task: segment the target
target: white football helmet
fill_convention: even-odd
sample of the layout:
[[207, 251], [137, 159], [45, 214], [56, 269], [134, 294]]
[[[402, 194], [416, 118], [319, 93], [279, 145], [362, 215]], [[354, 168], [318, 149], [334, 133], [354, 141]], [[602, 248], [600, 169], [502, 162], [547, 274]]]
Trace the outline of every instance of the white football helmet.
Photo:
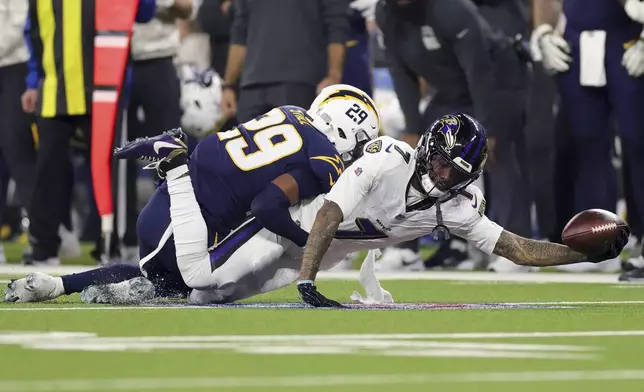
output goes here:
[[362, 149], [368, 141], [378, 137], [380, 126], [380, 116], [375, 103], [365, 92], [352, 86], [344, 84], [336, 84], [324, 88], [316, 98], [307, 112], [314, 119], [313, 125], [328, 137], [340, 154], [345, 164], [349, 164], [362, 155]]
[[219, 76], [214, 70], [210, 69], [203, 71], [198, 70], [195, 66], [185, 64], [180, 67], [179, 72], [181, 83], [181, 99], [180, 104], [183, 112], [181, 122], [183, 130], [199, 139], [203, 138], [214, 132], [218, 131], [226, 120], [220, 108], [220, 103], [222, 94], [221, 87], [222, 82]]

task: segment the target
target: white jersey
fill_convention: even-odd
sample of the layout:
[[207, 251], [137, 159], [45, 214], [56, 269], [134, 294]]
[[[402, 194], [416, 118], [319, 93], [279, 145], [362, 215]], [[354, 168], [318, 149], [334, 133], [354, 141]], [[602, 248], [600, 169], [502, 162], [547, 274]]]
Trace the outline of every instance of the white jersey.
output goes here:
[[[373, 141], [366, 146], [364, 155], [349, 167], [340, 177], [329, 193], [292, 209], [292, 216], [295, 221], [299, 221], [303, 230], [310, 231], [318, 211], [326, 199], [335, 202], [342, 210], [344, 218], [329, 249], [329, 257], [340, 257], [351, 252], [369, 249], [382, 248], [430, 234], [437, 224], [436, 210], [434, 206], [423, 210], [407, 211], [407, 200], [408, 187], [416, 165], [414, 150], [406, 143], [384, 136]], [[467, 240], [486, 254], [491, 254], [503, 229], [484, 215], [485, 201], [481, 190], [471, 184], [466, 190], [473, 196], [471, 200], [462, 194], [440, 205], [444, 224], [451, 233]]]

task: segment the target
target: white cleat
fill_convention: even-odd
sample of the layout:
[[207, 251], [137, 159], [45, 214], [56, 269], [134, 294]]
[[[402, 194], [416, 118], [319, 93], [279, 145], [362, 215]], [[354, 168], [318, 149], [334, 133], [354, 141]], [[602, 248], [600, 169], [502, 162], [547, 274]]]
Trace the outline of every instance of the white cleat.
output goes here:
[[644, 256], [640, 255], [632, 257], [631, 257], [626, 261], [624, 263], [625, 267], [624, 269], [628, 271], [629, 270], [635, 269], [644, 268]]
[[597, 263], [586, 262], [559, 266], [555, 267], [559, 271], [575, 273], [607, 272], [612, 273], [620, 272], [622, 268], [621, 267], [621, 261], [620, 257], [610, 259]]
[[353, 266], [353, 260], [356, 258], [357, 252], [348, 255], [328, 270], [329, 271], [341, 271], [356, 270]]
[[4, 247], [1, 243], [0, 245], [0, 264], [6, 264], [7, 262], [6, 256], [5, 252]]
[[425, 269], [424, 265], [419, 254], [410, 249], [390, 247], [384, 250], [381, 257], [376, 262], [375, 267], [376, 271], [386, 272], [387, 271], [421, 271]]
[[24, 278], [11, 281], [5, 291], [4, 301], [9, 302], [39, 302], [52, 300], [64, 294], [64, 289], [62, 283], [62, 279], [58, 277], [53, 277], [43, 273], [37, 272], [32, 272]]
[[493, 256], [490, 263], [488, 264], [487, 269], [489, 271], [499, 273], [525, 273], [536, 272], [540, 269], [538, 267], [526, 266], [518, 265], [506, 258], [499, 256]]
[[81, 293], [81, 299], [84, 303], [111, 304], [137, 304], [151, 300], [155, 297], [155, 288], [152, 282], [143, 277], [137, 277], [126, 281], [112, 284], [96, 285], [90, 286], [84, 289]]
[[34, 266], [58, 266], [62, 263], [61, 262], [59, 257], [52, 257], [42, 261], [38, 261], [34, 260], [33, 263]]
[[59, 236], [61, 240], [59, 251], [59, 257], [64, 259], [67, 258], [76, 258], [81, 256], [82, 252], [79, 240], [76, 234], [72, 231], [67, 230], [62, 223], [59, 227]]

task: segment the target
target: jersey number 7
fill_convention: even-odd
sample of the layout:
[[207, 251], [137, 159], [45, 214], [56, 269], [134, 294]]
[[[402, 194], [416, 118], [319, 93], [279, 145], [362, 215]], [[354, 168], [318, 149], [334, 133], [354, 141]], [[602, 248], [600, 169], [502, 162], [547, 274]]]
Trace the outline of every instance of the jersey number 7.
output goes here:
[[[221, 141], [229, 140], [225, 147], [230, 157], [237, 167], [244, 171], [249, 171], [266, 166], [287, 156], [297, 153], [302, 147], [303, 141], [295, 126], [291, 124], [284, 124], [287, 115], [277, 107], [265, 115], [242, 124], [246, 130], [253, 133], [253, 141], [259, 150], [248, 154], [244, 150], [250, 146], [236, 127], [229, 131], [216, 133]], [[272, 141], [276, 136], [280, 137], [278, 142]]]

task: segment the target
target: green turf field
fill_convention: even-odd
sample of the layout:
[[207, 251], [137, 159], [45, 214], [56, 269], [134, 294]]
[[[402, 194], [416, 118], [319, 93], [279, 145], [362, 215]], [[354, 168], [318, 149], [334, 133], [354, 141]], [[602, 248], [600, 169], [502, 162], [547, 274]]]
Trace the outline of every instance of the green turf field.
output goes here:
[[[246, 302], [263, 308], [199, 308], [155, 303], [142, 307], [82, 305], [76, 295], [51, 304], [0, 304], [0, 391], [115, 391], [201, 390], [422, 391], [438, 388], [445, 391], [644, 391], [644, 365], [641, 359], [644, 348], [644, 286], [609, 284], [576, 284], [406, 280], [381, 282], [399, 304], [428, 308], [413, 310], [326, 310], [268, 307], [299, 303], [294, 286]], [[347, 303], [352, 290], [362, 290], [354, 281], [320, 281], [319, 288], [324, 294]]]

